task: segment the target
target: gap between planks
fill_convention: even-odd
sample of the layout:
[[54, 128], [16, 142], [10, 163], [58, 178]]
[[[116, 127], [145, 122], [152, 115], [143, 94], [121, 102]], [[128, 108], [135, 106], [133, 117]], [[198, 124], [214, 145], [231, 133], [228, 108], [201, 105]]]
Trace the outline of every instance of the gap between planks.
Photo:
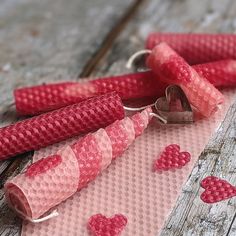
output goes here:
[[83, 77], [87, 77], [91, 75], [97, 66], [112, 46], [114, 42], [119, 35], [124, 29], [129, 22], [133, 17], [144, 2], [148, 1], [146, 0], [136, 0], [127, 10], [121, 18], [119, 22], [113, 27], [104, 40], [100, 48], [96, 51], [94, 55], [88, 62], [85, 66], [78, 78]]

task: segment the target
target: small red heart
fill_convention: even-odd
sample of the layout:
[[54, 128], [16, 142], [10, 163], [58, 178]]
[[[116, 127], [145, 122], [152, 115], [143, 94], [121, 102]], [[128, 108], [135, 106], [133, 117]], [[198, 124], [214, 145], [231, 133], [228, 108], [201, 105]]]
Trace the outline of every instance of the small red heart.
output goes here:
[[31, 178], [36, 176], [42, 173], [44, 173], [51, 169], [52, 169], [59, 165], [62, 161], [62, 159], [60, 155], [52, 155], [45, 158], [43, 158], [32, 164], [28, 167], [25, 173], [26, 176]]
[[207, 203], [214, 203], [236, 196], [236, 188], [232, 185], [226, 181], [216, 177], [212, 176], [208, 176], [201, 181], [201, 187], [205, 189], [205, 190], [200, 196], [202, 200], [203, 201]]
[[154, 170], [166, 170], [164, 171], [171, 169], [180, 168], [184, 166], [190, 161], [191, 157], [190, 153], [188, 152], [180, 152], [180, 146], [176, 144], [172, 144], [168, 146], [167, 146], [156, 161], [155, 160], [154, 166]]
[[92, 216], [91, 216], [88, 222], [88, 228], [91, 232], [93, 236], [116, 236], [120, 235], [121, 231], [123, 230], [127, 223], [127, 218], [121, 214], [117, 214], [112, 217], [113, 218], [108, 218], [105, 216], [101, 214], [97, 214]]

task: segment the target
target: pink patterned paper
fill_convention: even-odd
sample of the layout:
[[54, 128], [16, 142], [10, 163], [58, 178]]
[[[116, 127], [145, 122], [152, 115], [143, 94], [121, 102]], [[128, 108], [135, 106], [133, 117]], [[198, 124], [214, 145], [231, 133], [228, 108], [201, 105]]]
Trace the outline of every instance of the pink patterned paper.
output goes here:
[[[128, 236], [158, 235], [169, 215], [193, 167], [212, 134], [216, 131], [224, 117], [231, 102], [236, 98], [235, 94], [236, 90], [228, 90], [224, 92], [226, 101], [219, 111], [209, 118], [202, 120], [190, 125], [168, 126], [160, 126], [153, 120], [142, 136], [138, 137], [122, 157], [117, 159], [93, 182], [63, 203], [59, 205], [57, 209], [60, 215], [43, 223], [35, 224], [24, 222], [22, 230], [22, 236], [37, 236], [41, 235], [46, 236], [53, 235], [88, 236], [89, 232], [86, 227], [88, 220], [92, 215], [100, 213], [107, 216], [111, 216], [119, 212], [127, 217], [128, 223], [121, 235]], [[192, 154], [191, 161], [183, 168], [178, 170], [159, 173], [152, 171], [153, 163], [157, 155], [170, 143], [178, 143], [183, 150], [188, 150]], [[41, 150], [37, 152], [34, 157], [35, 161], [46, 155], [52, 154], [67, 142], [63, 142]]]

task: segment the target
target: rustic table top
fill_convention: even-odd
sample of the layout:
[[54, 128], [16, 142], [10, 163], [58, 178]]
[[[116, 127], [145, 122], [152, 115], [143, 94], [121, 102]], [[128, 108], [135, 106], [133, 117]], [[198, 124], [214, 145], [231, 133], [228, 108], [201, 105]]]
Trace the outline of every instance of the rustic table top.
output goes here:
[[[202, 0], [198, 2], [194, 0], [123, 0], [119, 1], [113, 0], [59, 0], [55, 1], [47, 0], [36, 1], [32, 0], [2, 0], [0, 12], [0, 126], [6, 125], [19, 119], [15, 113], [13, 104], [12, 90], [20, 86], [40, 84], [46, 82], [61, 81], [66, 79], [77, 80], [81, 77], [96, 75], [117, 74], [125, 72], [124, 65], [131, 54], [138, 50], [143, 48], [145, 38], [148, 32], [152, 31], [189, 32], [236, 32], [236, 0]], [[213, 206], [204, 206], [199, 200], [199, 180], [207, 175], [214, 174], [225, 178], [236, 185], [236, 101], [229, 110], [224, 121], [200, 156], [188, 181], [183, 188], [182, 192], [163, 230], [161, 235], [236, 235], [236, 202], [235, 198]], [[4, 200], [3, 190], [0, 189], [0, 235], [19, 235], [21, 230], [21, 221], [7, 206]], [[19, 158], [15, 158], [0, 163], [0, 181], [1, 188], [7, 178], [20, 172], [29, 161], [32, 153], [26, 153]]]

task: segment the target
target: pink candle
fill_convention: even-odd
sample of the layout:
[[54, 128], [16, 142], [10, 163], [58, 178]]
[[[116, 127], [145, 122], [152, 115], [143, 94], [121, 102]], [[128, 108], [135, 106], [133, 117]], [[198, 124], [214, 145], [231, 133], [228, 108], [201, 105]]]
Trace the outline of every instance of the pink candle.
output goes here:
[[151, 53], [147, 59], [147, 66], [155, 72], [159, 76], [161, 80], [169, 84], [175, 84], [180, 85], [186, 94], [190, 102], [194, 107], [198, 109], [201, 114], [208, 117], [217, 110], [217, 106], [222, 103], [224, 99], [222, 94], [211, 84], [203, 77], [198, 74], [192, 67], [188, 65], [186, 61], [181, 57], [171, 48], [165, 43], [161, 43], [154, 47]]
[[158, 43], [165, 42], [171, 47], [190, 64], [195, 64], [209, 62], [218, 60], [229, 59], [236, 59], [236, 34], [203, 34], [181, 33], [150, 33], [146, 41], [146, 48], [153, 49]]

